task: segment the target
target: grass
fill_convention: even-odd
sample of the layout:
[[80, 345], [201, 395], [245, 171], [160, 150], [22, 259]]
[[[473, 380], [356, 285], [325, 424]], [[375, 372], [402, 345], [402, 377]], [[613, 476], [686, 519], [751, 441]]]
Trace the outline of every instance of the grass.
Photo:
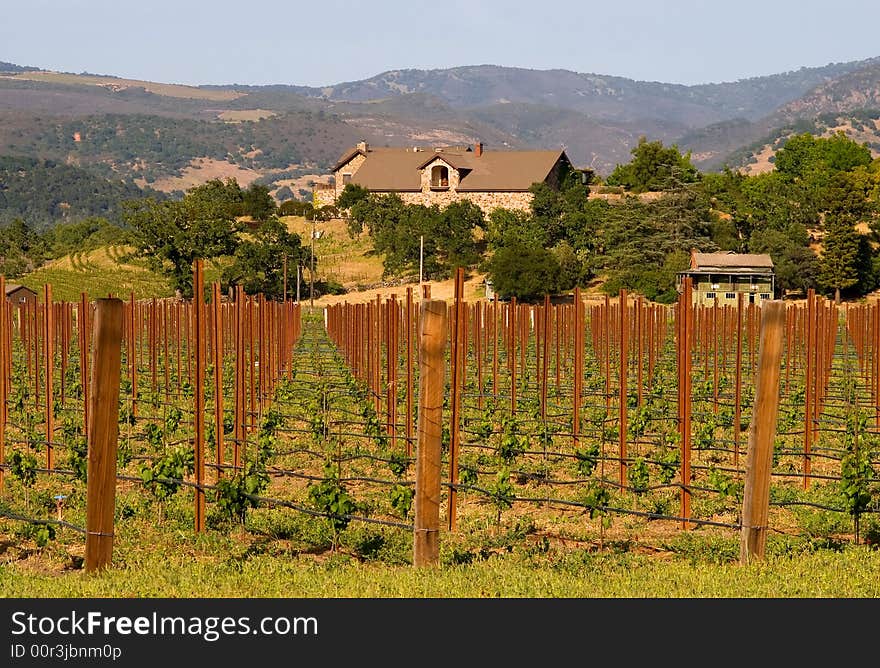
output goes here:
[[[372, 245], [367, 233], [354, 238], [349, 236], [345, 221], [338, 219], [331, 221], [316, 223], [314, 228], [322, 234], [321, 238], [315, 240], [314, 250], [317, 259], [316, 278], [337, 282], [347, 289], [354, 290], [381, 282], [383, 271], [382, 257], [371, 252]], [[304, 245], [310, 244], [313, 224], [302, 217], [290, 216], [282, 218], [290, 230], [300, 235]]]
[[[10, 541], [3, 541], [6, 562], [0, 566], [0, 588], [6, 597], [199, 597], [406, 598], [474, 598], [497, 597], [540, 598], [871, 598], [880, 596], [880, 552], [863, 546], [811, 550], [805, 543], [792, 553], [788, 544], [770, 541], [767, 559], [744, 567], [729, 556], [736, 551], [735, 540], [700, 535], [669, 542], [665, 555], [639, 553], [631, 543], [611, 544], [602, 552], [589, 548], [565, 550], [529, 547], [521, 543], [462, 560], [464, 536], [442, 536], [441, 567], [420, 569], [365, 557], [362, 546], [381, 544], [382, 531], [359, 529], [338, 552], [317, 553], [295, 545], [296, 539], [275, 541], [234, 531], [225, 535], [212, 531], [200, 536], [181, 528], [164, 533], [137, 523], [124, 532], [111, 567], [97, 574], [87, 574], [75, 566], [76, 545], [60, 542], [40, 553], [22, 548], [13, 562]], [[410, 551], [410, 537], [400, 534], [391, 540], [389, 551], [402, 558]], [[131, 530], [148, 532], [132, 541]]]
[[[146, 267], [144, 261], [128, 257], [129, 248], [122, 246], [108, 246], [89, 251], [78, 251], [52, 261], [16, 281], [42, 294], [43, 286], [48, 283], [52, 286], [55, 301], [78, 301], [82, 292], [86, 292], [91, 299], [111, 294], [125, 299], [133, 292], [136, 299], [172, 297], [174, 293], [167, 279]], [[216, 262], [210, 260], [205, 267], [206, 284], [219, 279], [222, 267]]]

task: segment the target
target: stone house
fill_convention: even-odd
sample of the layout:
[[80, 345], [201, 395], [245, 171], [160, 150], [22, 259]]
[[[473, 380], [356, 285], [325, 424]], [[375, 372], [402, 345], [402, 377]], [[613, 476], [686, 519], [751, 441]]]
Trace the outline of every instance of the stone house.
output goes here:
[[406, 204], [438, 205], [442, 207], [459, 200], [468, 200], [479, 206], [486, 215], [495, 208], [529, 210], [533, 195], [528, 190], [533, 183], [544, 182], [556, 188], [567, 171], [586, 172], [574, 168], [564, 150], [489, 151], [479, 142], [471, 146], [413, 147], [373, 147], [361, 141], [342, 155], [333, 168], [332, 183], [315, 185], [314, 206], [333, 205], [348, 183], [354, 183], [374, 193], [397, 193]]
[[775, 272], [771, 257], [767, 254], [739, 254], [731, 252], [713, 253], [700, 253], [692, 250], [690, 267], [677, 275], [677, 289], [681, 292], [683, 278], [691, 276], [693, 301], [694, 305], [736, 305], [742, 292], [744, 304], [760, 304], [765, 300], [775, 299]]

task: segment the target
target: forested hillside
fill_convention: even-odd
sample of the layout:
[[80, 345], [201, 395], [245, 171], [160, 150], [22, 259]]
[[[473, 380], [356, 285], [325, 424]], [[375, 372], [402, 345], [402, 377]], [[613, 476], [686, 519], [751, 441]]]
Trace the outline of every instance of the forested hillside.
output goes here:
[[[18, 218], [23, 219], [33, 228], [43, 229], [60, 222], [79, 220], [98, 215], [112, 220], [118, 216], [122, 201], [142, 197], [148, 194], [129, 180], [102, 178], [80, 168], [47, 160], [0, 156], [0, 227]], [[161, 193], [149, 192], [160, 197]]]

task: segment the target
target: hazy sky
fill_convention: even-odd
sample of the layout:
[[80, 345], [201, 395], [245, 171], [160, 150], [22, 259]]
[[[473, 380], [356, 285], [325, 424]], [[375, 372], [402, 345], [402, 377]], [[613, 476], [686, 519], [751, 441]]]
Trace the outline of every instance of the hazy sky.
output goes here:
[[55, 70], [99, 73], [171, 83], [202, 84], [238, 83], [323, 85], [366, 78], [390, 69], [447, 67], [486, 64], [542, 69], [558, 68], [644, 80], [689, 84], [728, 81], [880, 55], [876, 0], [683, 0], [669, 3], [658, 0], [591, 1], [401, 0], [376, 1], [312, 0], [304, 2], [273, 0], [141, 0], [0, 0], [0, 60]]

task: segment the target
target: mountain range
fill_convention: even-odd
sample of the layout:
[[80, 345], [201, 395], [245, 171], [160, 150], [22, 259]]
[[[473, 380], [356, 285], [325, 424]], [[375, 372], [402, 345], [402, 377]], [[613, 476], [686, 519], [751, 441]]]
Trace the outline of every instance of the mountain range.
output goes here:
[[695, 166], [705, 171], [732, 168], [754, 171], [771, 168], [773, 151], [793, 132], [825, 133], [842, 130], [880, 155], [880, 61], [879, 57], [726, 82], [690, 86], [563, 70], [540, 70], [484, 65], [431, 70], [402, 69], [385, 72], [368, 79], [315, 87], [291, 85], [237, 85], [191, 86], [125, 79], [109, 75], [55, 72], [0, 61], [0, 154], [73, 165], [104, 176], [171, 193], [215, 176], [235, 176], [241, 183], [264, 182], [278, 195], [306, 197], [313, 180], [321, 178], [344, 149], [362, 139], [376, 145], [397, 145], [483, 142], [487, 148], [564, 148], [574, 163], [606, 175], [628, 158], [641, 135], [690, 152]]

